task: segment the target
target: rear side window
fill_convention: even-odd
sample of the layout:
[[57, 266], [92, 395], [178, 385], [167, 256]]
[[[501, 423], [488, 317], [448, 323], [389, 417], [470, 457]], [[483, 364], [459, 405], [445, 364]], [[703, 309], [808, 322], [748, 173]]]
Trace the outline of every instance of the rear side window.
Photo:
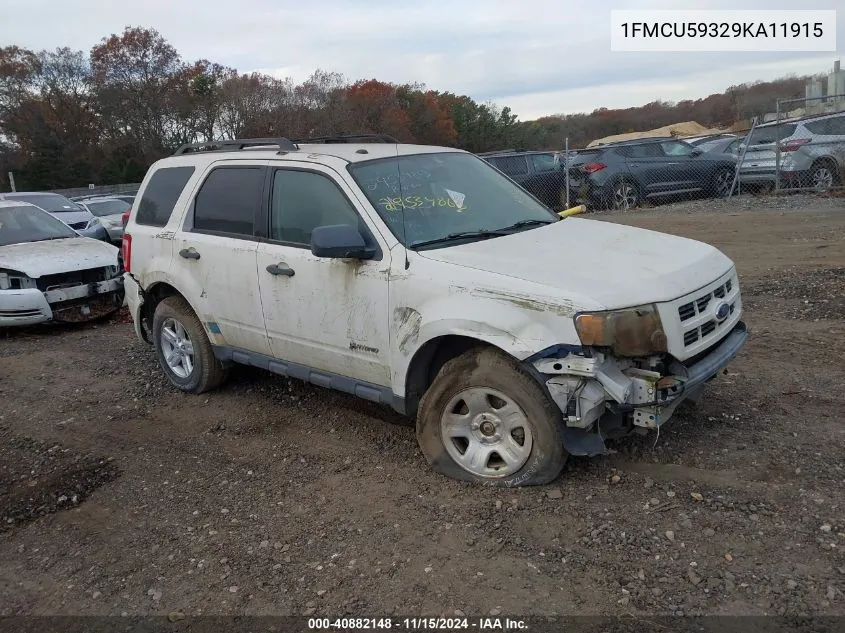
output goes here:
[[782, 124], [778, 126], [764, 127], [756, 128], [748, 142], [749, 146], [770, 143], [776, 143], [793, 135], [797, 128], [797, 124]]
[[805, 124], [805, 127], [811, 132], [815, 134], [826, 135], [845, 135], [845, 116], [840, 117], [835, 117], [816, 121]]
[[169, 220], [177, 200], [194, 172], [194, 167], [188, 166], [160, 168], [152, 176], [139, 203], [135, 220], [136, 224], [161, 227], [165, 226]]
[[255, 216], [259, 208], [263, 190], [265, 170], [263, 167], [221, 167], [214, 170], [208, 175], [195, 199], [193, 229], [202, 232], [222, 233], [232, 235], [253, 236]]
[[491, 159], [490, 162], [501, 171], [509, 176], [527, 175], [529, 172], [526, 156], [502, 156]]

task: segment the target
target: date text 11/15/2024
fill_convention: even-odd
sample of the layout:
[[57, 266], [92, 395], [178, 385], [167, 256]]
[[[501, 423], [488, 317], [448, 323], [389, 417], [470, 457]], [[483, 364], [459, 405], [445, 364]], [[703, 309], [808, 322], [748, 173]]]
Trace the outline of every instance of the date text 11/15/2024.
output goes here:
[[491, 631], [508, 631], [527, 630], [527, 624], [521, 619], [494, 617], [486, 617], [472, 618], [462, 617], [446, 618], [426, 617], [390, 618], [392, 617], [373, 618], [349, 617], [351, 618], [308, 618], [307, 629], [317, 631], [353, 631], [376, 630], [433, 631], [463, 631], [468, 630]]

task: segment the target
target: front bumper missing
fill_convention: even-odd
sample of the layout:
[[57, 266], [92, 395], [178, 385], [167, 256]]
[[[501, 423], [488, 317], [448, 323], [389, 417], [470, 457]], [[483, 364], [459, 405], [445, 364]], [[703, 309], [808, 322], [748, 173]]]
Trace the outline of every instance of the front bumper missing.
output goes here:
[[570, 355], [563, 359], [545, 359], [534, 364], [535, 370], [543, 374], [549, 394], [562, 411], [564, 422], [564, 439], [568, 452], [575, 455], [594, 455], [606, 453], [604, 439], [618, 432], [626, 433], [634, 426], [656, 429], [670, 419], [678, 405], [687, 400], [696, 401], [700, 398], [706, 383], [712, 379], [736, 357], [748, 338], [747, 326], [741, 321], [724, 338], [693, 364], [686, 365], [676, 361], [669, 366], [669, 375], [638, 369], [621, 367], [615, 359], [593, 359]]
[[0, 291], [0, 326], [17, 326], [30, 325], [49, 321], [70, 322], [81, 322], [91, 320], [110, 313], [119, 308], [123, 300], [123, 280], [119, 276], [105, 281], [54, 289], [43, 292], [35, 288]]

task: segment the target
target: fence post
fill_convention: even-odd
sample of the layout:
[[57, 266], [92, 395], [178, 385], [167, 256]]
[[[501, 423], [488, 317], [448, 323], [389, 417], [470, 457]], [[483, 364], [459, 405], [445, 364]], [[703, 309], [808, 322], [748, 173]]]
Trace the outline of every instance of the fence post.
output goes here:
[[569, 141], [567, 136], [565, 139], [565, 149], [564, 166], [565, 174], [566, 198], [566, 204], [568, 208], [571, 204], [570, 195], [570, 180], [568, 160], [569, 160]]
[[781, 153], [780, 149], [781, 143], [780, 134], [781, 112], [781, 100], [777, 98], [776, 105], [776, 129], [777, 131], [775, 137], [776, 146], [775, 151], [776, 154], [775, 159], [775, 194], [778, 195], [780, 188], [780, 167]]
[[755, 130], [757, 122], [757, 117], [752, 118], [752, 126], [746, 137], [746, 141], [742, 146], [742, 150], [738, 159], [733, 182], [728, 196], [729, 200], [732, 197], [734, 189], [738, 187], [740, 169], [745, 157], [749, 145], [749, 141], [752, 139], [754, 130]]
[[16, 188], [13, 171], [9, 171], [8, 174], [11, 190], [12, 192], [16, 192]]

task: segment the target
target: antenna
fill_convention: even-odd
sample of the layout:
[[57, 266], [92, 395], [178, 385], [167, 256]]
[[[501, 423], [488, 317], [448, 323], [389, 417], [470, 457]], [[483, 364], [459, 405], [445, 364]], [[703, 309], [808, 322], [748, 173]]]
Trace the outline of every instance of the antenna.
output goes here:
[[398, 141], [396, 141], [395, 149], [396, 155], [397, 174], [400, 198], [401, 203], [399, 207], [402, 219], [403, 242], [405, 257], [405, 270], [408, 270], [410, 264], [408, 256], [407, 235], [405, 212], [404, 205], [404, 195], [402, 189], [402, 184], [401, 167], [399, 159], [399, 154]]

